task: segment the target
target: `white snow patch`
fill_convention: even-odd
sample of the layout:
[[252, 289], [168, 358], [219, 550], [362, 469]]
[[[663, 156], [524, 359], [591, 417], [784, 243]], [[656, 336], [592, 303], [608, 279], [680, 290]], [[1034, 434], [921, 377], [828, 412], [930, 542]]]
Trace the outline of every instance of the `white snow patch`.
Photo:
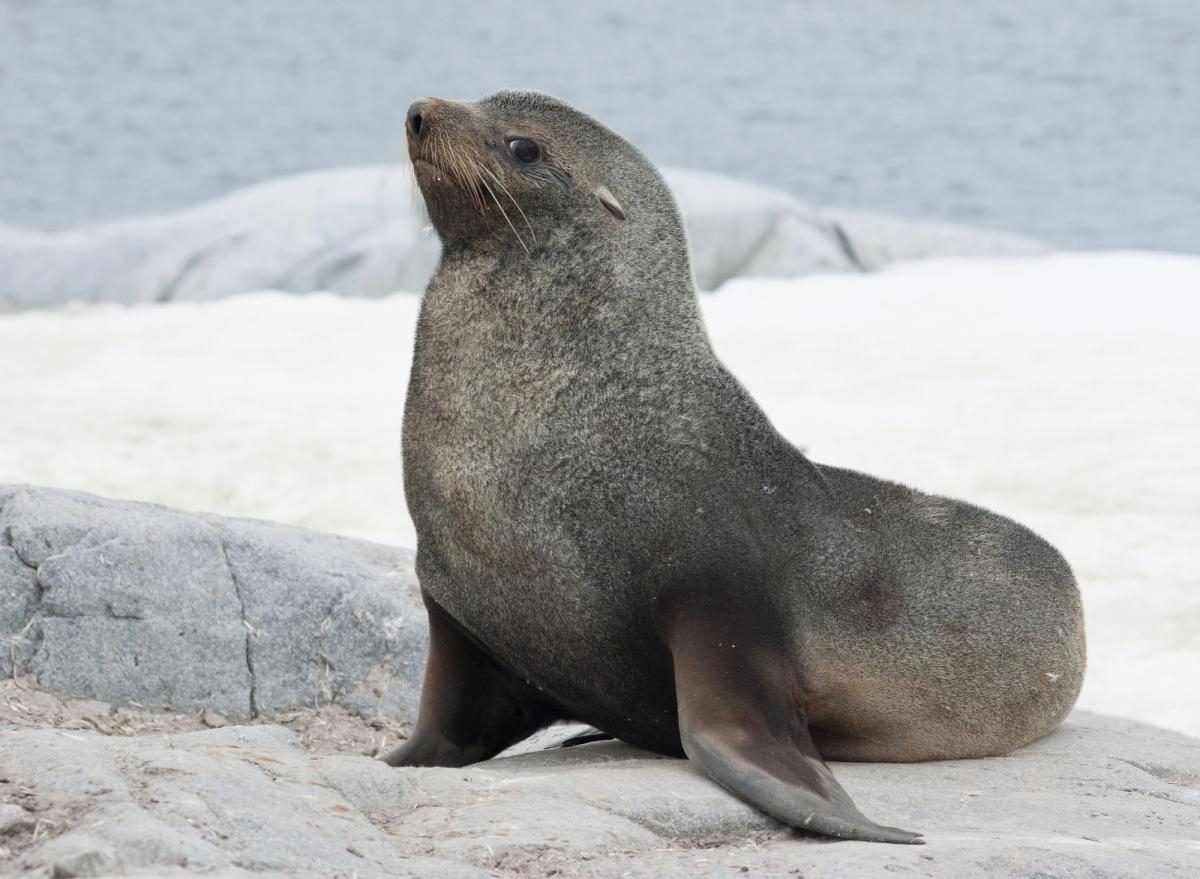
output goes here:
[[[1080, 704], [1200, 735], [1200, 587], [1200, 257], [1111, 253], [1005, 260], [944, 260], [904, 264], [878, 274], [735, 281], [702, 302], [716, 350], [761, 402], [780, 430], [817, 460], [850, 467], [984, 505], [1026, 523], [1057, 545], [1073, 565], [1083, 591], [1089, 628], [1090, 670]], [[375, 300], [259, 293], [214, 302], [135, 306], [102, 305], [0, 316], [0, 482], [26, 482], [279, 521], [412, 546], [414, 540], [402, 497], [399, 446], [402, 407], [418, 299], [405, 294]]]

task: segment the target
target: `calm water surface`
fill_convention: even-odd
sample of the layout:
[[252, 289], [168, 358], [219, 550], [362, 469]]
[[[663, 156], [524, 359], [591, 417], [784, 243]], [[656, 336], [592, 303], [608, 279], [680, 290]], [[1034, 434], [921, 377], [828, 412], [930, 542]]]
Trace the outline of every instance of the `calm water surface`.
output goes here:
[[251, 182], [302, 169], [391, 160], [403, 155], [402, 110], [416, 96], [475, 97], [503, 86], [533, 87], [558, 94], [605, 120], [663, 163], [715, 170], [779, 185], [810, 201], [1008, 228], [1076, 247], [1132, 246], [1200, 252], [1200, 0], [904, 0], [842, 0], [570, 4], [368, 0], [209, 0], [195, 3], [124, 0], [0, 0], [0, 220], [35, 225], [58, 225], [179, 207]]

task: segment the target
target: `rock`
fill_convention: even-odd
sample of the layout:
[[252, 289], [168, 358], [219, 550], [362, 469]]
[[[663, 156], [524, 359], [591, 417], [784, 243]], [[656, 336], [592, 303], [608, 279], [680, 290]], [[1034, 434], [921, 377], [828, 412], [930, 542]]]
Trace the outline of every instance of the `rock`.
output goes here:
[[0, 837], [32, 829], [36, 824], [36, 820], [27, 810], [16, 804], [0, 803]]
[[[111, 501], [75, 492], [0, 487], [0, 631], [10, 648], [16, 673], [31, 673], [38, 686], [60, 693], [112, 702], [207, 711], [238, 719], [332, 701], [362, 716], [414, 717], [424, 661], [426, 623], [412, 567], [411, 552], [259, 522], [183, 513], [147, 504]], [[5, 676], [15, 673], [12, 658], [0, 667]]]
[[26, 626], [30, 624], [38, 598], [35, 569], [25, 564], [10, 546], [0, 545], [0, 677], [11, 676], [14, 672], [14, 660], [23, 649]]
[[685, 219], [697, 283], [701, 290], [714, 290], [735, 277], [790, 277], [821, 272], [875, 271], [897, 261], [935, 257], [998, 256], [1027, 256], [1048, 252], [1047, 246], [1030, 238], [988, 230], [860, 212], [809, 207], [781, 191], [738, 180], [695, 171], [668, 170], [665, 176], [677, 199]]
[[201, 721], [207, 727], [215, 729], [224, 727], [228, 725], [228, 720], [220, 714], [210, 709], [205, 709], [201, 714]]
[[60, 830], [50, 841], [25, 840], [15, 865], [20, 869], [65, 876], [86, 876], [168, 868], [207, 873], [239, 867], [252, 872], [310, 876], [481, 876], [481, 871], [470, 866], [402, 856], [385, 833], [373, 827], [327, 783], [291, 733], [279, 727], [263, 726], [149, 738], [120, 738], [45, 730], [0, 730], [0, 777], [33, 791], [41, 809]]
[[415, 211], [408, 171], [401, 166], [378, 166], [301, 174], [259, 184], [191, 208], [154, 217], [130, 219], [45, 233], [0, 226], [0, 301], [21, 306], [44, 306], [73, 300], [134, 302], [211, 299], [237, 292], [275, 288], [296, 292], [335, 290], [375, 296], [398, 289], [422, 289], [437, 259], [437, 245]]
[[80, 833], [48, 843], [41, 852], [48, 862], [50, 879], [76, 879], [76, 877], [98, 877], [110, 872], [118, 865], [118, 860], [113, 846], [104, 840], [90, 834]]
[[[438, 244], [422, 214], [409, 172], [402, 166], [375, 166], [312, 172], [265, 182], [179, 212], [48, 232], [20, 229], [0, 224], [0, 308], [48, 306], [77, 300], [126, 302], [206, 300], [254, 290], [275, 289], [291, 292], [332, 291], [364, 297], [424, 288], [438, 257]], [[827, 212], [808, 207], [781, 191], [712, 174], [668, 169], [664, 174], [678, 200], [689, 232], [697, 280], [702, 289], [715, 289], [734, 276], [792, 276], [820, 271], [852, 271], [877, 268], [895, 259], [942, 255], [1025, 255], [1046, 249], [1034, 241], [1002, 233], [848, 212]]]
[[701, 290], [714, 290], [736, 276], [793, 276], [823, 271], [840, 272], [857, 270], [835, 233], [816, 210], [803, 205], [782, 191], [712, 174], [690, 171], [667, 171], [666, 178], [675, 195], [686, 223], [695, 277]]
[[823, 209], [820, 214], [843, 243], [846, 253], [855, 265], [866, 271], [875, 271], [899, 261], [937, 257], [984, 257], [1029, 256], [1050, 252], [1046, 245], [1031, 238], [1011, 233], [992, 232], [959, 225], [903, 218], [861, 211], [838, 209]]
[[1200, 740], [1117, 719], [1077, 711], [1062, 729], [1009, 757], [919, 764], [837, 764], [836, 774], [868, 815], [925, 832], [925, 847], [829, 841], [784, 829], [715, 786], [690, 762], [659, 757], [611, 741], [557, 751], [528, 751], [468, 767], [392, 769], [367, 757], [310, 755], [289, 730], [264, 724], [138, 738], [0, 727], [0, 793], [19, 787], [56, 830], [35, 841], [28, 829], [8, 838], [15, 870], [48, 875], [55, 869], [101, 869], [109, 873], [322, 876], [482, 876], [641, 877], [680, 875], [819, 877], [895, 873], [950, 877], [1093, 876], [1192, 877], [1200, 867]]

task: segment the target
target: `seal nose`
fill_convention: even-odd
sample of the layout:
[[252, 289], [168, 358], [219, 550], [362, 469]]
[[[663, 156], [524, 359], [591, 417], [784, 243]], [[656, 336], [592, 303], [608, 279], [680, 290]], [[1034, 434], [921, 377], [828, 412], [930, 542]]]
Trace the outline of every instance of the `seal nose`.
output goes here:
[[419, 140], [429, 128], [428, 111], [433, 103], [431, 99], [423, 98], [413, 102], [407, 110], [407, 128], [410, 136]]

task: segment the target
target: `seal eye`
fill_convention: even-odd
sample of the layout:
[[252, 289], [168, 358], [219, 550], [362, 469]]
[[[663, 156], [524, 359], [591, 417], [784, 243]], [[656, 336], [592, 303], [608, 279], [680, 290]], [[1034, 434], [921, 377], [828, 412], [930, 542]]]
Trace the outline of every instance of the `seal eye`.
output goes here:
[[537, 161], [541, 155], [541, 150], [538, 144], [533, 140], [521, 138], [516, 138], [508, 142], [510, 151], [516, 159], [523, 163], [531, 163]]

